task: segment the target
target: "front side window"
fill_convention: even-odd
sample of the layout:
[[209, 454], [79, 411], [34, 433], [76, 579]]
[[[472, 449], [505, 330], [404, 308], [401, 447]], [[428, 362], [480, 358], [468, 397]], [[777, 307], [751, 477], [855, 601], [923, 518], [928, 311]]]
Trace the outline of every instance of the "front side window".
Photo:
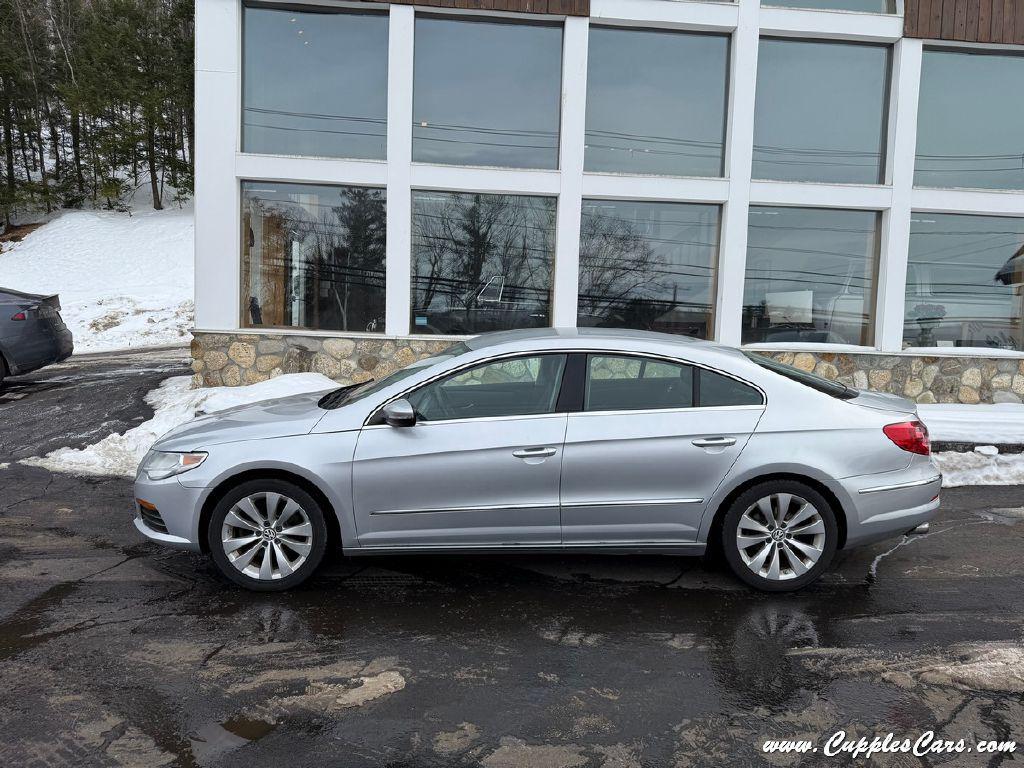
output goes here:
[[566, 356], [562, 354], [546, 354], [529, 357], [520, 357], [485, 363], [424, 386], [407, 396], [421, 421], [432, 421], [467, 418], [488, 418], [547, 414], [555, 412]]
[[904, 345], [914, 347], [985, 347], [1024, 351], [1024, 218], [915, 213], [912, 215], [905, 302]]
[[384, 190], [364, 187], [344, 187], [247, 181], [242, 184], [241, 278], [242, 318], [243, 327], [291, 327], [321, 330], [383, 332], [385, 304], [385, 253], [386, 207]]
[[591, 27], [588, 58], [585, 171], [709, 177], [722, 176], [726, 105], [729, 40], [727, 36], [682, 33], [662, 31]]
[[340, 12], [330, 9], [289, 10], [247, 6], [243, 10], [243, 99], [242, 150], [252, 153], [369, 159], [386, 158], [387, 108], [388, 19], [386, 14]]
[[788, 181], [877, 184], [884, 180], [884, 145], [889, 72], [889, 49], [883, 46], [845, 43], [800, 41], [764, 38], [760, 41], [758, 63], [752, 176], [757, 179]]
[[471, 334], [519, 328], [545, 327], [550, 324], [551, 298], [555, 232], [555, 198], [544, 197], [414, 191], [412, 209], [412, 332], [419, 334]]
[[423, 17], [416, 18], [415, 29], [412, 160], [419, 162], [462, 165], [552, 169], [558, 168], [561, 73], [561, 30], [559, 26]]
[[1024, 55], [997, 55], [979, 51], [925, 50], [922, 61], [914, 184], [923, 187], [951, 187], [1024, 190], [1024, 101], [1020, 97], [1018, 84], [1024, 81]]
[[825, 209], [752, 207], [749, 212], [748, 243], [743, 308], [742, 343], [775, 342], [799, 342], [868, 345], [873, 341], [872, 323], [879, 242], [879, 213], [872, 212]]
[[635, 328], [709, 338], [713, 328], [714, 289], [718, 250], [720, 208], [713, 205], [599, 200], [584, 200], [581, 224], [578, 326]]
[[607, 411], [688, 408], [693, 406], [694, 370], [692, 366], [639, 357], [611, 355], [588, 355], [584, 411]]

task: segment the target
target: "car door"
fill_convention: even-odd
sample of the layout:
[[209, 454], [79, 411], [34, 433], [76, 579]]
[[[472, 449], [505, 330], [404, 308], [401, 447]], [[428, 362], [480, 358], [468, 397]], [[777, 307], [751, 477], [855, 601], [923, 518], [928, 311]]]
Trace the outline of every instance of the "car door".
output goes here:
[[694, 541], [706, 503], [742, 451], [764, 410], [761, 391], [723, 374], [687, 364], [634, 355], [590, 354], [587, 358], [582, 411], [569, 414], [563, 458], [561, 496], [563, 542], [566, 546], [596, 544], [633, 545]]
[[429, 383], [406, 396], [418, 414], [414, 426], [399, 427], [370, 423], [359, 435], [353, 461], [353, 505], [360, 547], [475, 547], [560, 544], [559, 479], [567, 415], [558, 409], [558, 397], [566, 360], [565, 354], [537, 354], [507, 357], [471, 366]]

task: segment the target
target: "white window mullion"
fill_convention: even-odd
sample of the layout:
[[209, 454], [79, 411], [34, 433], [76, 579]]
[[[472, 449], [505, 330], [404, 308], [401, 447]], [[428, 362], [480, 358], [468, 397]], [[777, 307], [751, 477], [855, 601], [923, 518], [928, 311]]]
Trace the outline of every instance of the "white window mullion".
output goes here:
[[586, 86], [589, 32], [589, 18], [570, 17], [564, 22], [561, 94], [562, 98], [559, 163], [560, 173], [560, 187], [556, 217], [556, 236], [553, 292], [552, 325], [559, 327], [575, 327], [577, 322], [579, 279], [579, 259], [585, 135]]
[[875, 344], [881, 351], [892, 352], [902, 349], [905, 297], [916, 147], [919, 88], [923, 46], [920, 40], [904, 38], [894, 48], [892, 89], [889, 108], [890, 122], [888, 149], [888, 179], [892, 185], [892, 205], [883, 215], [875, 323], [876, 335]]
[[741, 341], [743, 296], [747, 245], [750, 192], [759, 34], [758, 28], [760, 7], [758, 0], [739, 0], [738, 25], [731, 44], [729, 107], [726, 159], [726, 174], [729, 179], [729, 197], [723, 209], [717, 276], [715, 327], [714, 339], [724, 344], [739, 345]]
[[411, 6], [391, 5], [389, 21], [387, 147], [386, 301], [385, 333], [390, 336], [400, 336], [409, 334], [411, 295], [411, 157], [413, 88], [414, 10]]

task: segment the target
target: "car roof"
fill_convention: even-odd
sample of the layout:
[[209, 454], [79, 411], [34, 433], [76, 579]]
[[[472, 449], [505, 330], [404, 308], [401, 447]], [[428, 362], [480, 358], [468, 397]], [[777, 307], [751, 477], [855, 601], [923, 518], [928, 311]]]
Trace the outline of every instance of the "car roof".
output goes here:
[[468, 350], [485, 354], [567, 349], [658, 354], [712, 364], [718, 362], [735, 365], [738, 360], [748, 362], [739, 350], [713, 342], [684, 336], [630, 329], [583, 328], [540, 328], [490, 333], [474, 337], [463, 342]]

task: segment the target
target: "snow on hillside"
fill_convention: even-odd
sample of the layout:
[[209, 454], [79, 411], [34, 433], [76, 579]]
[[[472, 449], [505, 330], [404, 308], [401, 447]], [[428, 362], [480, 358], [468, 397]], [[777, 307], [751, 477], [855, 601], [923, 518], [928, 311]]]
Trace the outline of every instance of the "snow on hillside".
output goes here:
[[283, 375], [261, 383], [246, 386], [191, 389], [191, 377], [171, 377], [146, 395], [146, 402], [155, 409], [153, 417], [122, 434], [113, 433], [94, 444], [81, 449], [61, 448], [43, 457], [29, 458], [20, 463], [43, 467], [52, 471], [84, 475], [116, 475], [133, 476], [141, 460], [159, 437], [200, 414], [213, 413], [237, 406], [298, 394], [336, 389], [338, 383], [316, 372]]
[[62, 317], [74, 335], [76, 353], [188, 343], [193, 314], [193, 214], [189, 209], [127, 213], [92, 211], [67, 212], [27, 236], [22, 242], [7, 246], [0, 254], [0, 287], [45, 294], [59, 293], [62, 306]]

